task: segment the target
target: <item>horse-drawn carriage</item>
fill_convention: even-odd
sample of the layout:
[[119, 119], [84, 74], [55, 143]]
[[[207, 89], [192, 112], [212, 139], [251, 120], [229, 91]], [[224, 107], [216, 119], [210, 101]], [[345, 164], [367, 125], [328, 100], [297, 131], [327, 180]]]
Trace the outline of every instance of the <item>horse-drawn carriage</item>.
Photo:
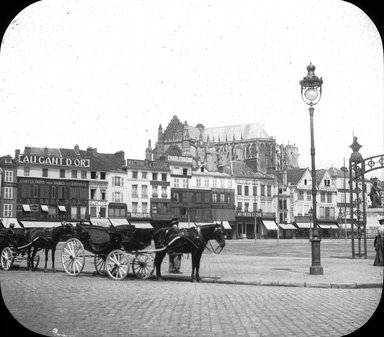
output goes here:
[[[37, 252], [42, 249], [45, 249], [46, 256], [45, 261], [45, 272], [47, 269], [48, 251], [52, 250], [52, 257], [54, 256], [55, 250], [58, 242], [62, 239], [65, 234], [69, 235], [72, 231], [72, 227], [70, 224], [55, 222], [57, 223], [47, 222], [25, 222], [23, 224], [15, 219], [6, 227], [1, 221], [0, 230], [0, 249], [1, 253], [0, 258], [0, 264], [3, 270], [8, 270], [11, 268], [15, 261], [21, 261], [25, 259], [27, 262], [27, 267], [32, 270], [35, 270], [39, 264], [40, 258]], [[53, 258], [52, 263], [54, 270], [54, 258]], [[28, 226], [23, 225], [28, 223]]]
[[96, 272], [101, 275], [108, 274], [109, 277], [115, 280], [123, 280], [127, 275], [131, 265], [134, 274], [141, 279], [146, 279], [152, 275], [154, 268], [154, 259], [152, 255], [153, 251], [145, 251], [144, 248], [150, 245], [152, 237], [152, 228], [140, 230], [129, 224], [125, 225], [103, 227], [81, 222], [74, 227], [74, 236], [65, 242], [62, 252], [61, 258], [63, 267], [66, 273], [72, 276], [80, 275], [85, 265], [86, 258], [93, 255], [93, 261]]

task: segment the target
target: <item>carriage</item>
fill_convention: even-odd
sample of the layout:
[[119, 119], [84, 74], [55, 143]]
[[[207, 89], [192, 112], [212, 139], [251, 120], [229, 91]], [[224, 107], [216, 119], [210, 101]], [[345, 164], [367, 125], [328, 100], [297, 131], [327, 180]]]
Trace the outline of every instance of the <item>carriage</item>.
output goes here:
[[[9, 270], [13, 265], [15, 261], [19, 262], [20, 261], [26, 260], [29, 268], [33, 269], [37, 269], [40, 259], [39, 255], [36, 255], [33, 260], [29, 261], [28, 257], [29, 251], [34, 242], [29, 239], [25, 228], [21, 226], [16, 220], [7, 226], [2, 225], [0, 229], [0, 249], [1, 253], [0, 258], [0, 265], [3, 270]], [[29, 266], [30, 261], [31, 262], [31, 266]]]
[[150, 245], [152, 237], [152, 227], [144, 229], [139, 229], [130, 224], [115, 226], [111, 224], [106, 227], [104, 227], [84, 222], [79, 222], [74, 229], [74, 236], [65, 242], [61, 255], [62, 265], [66, 273], [72, 276], [77, 276], [82, 272], [87, 258], [92, 257], [96, 273], [103, 275], [108, 275], [111, 279], [118, 280], [123, 280], [128, 274], [131, 266], [133, 272], [138, 278], [145, 279], [149, 278], [152, 274], [154, 270], [154, 262], [153, 251], [143, 250]]

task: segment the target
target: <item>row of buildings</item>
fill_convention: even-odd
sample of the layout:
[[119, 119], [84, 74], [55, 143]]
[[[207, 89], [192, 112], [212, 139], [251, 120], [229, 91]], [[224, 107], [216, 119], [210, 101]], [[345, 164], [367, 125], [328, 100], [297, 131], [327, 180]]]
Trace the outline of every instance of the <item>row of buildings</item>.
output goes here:
[[[73, 222], [85, 220], [101, 225], [122, 223], [127, 219], [132, 223], [139, 223], [156, 228], [169, 224], [172, 217], [177, 217], [182, 225], [187, 226], [191, 223], [222, 222], [231, 238], [249, 237], [276, 237], [276, 228], [280, 228], [280, 237], [307, 236], [311, 226], [312, 180], [309, 169], [297, 167], [297, 148], [279, 145], [257, 126], [233, 127], [223, 130], [207, 130], [200, 124], [195, 128], [179, 122], [176, 115], [163, 133], [160, 125], [157, 144], [152, 150], [150, 140], [144, 160], [126, 159], [123, 151], [112, 153], [99, 153], [96, 148], [79, 149], [77, 145], [72, 149], [60, 148], [25, 147], [23, 151], [16, 150], [14, 156], [7, 155], [0, 158], [0, 216], [4, 222], [14, 219], [35, 224], [63, 219]], [[350, 223], [347, 205], [348, 199], [344, 171], [331, 167], [329, 170], [316, 170], [317, 202], [318, 222], [327, 235], [337, 235], [340, 223]], [[242, 137], [237, 141], [230, 134], [231, 129]], [[340, 216], [346, 209], [347, 215]]]

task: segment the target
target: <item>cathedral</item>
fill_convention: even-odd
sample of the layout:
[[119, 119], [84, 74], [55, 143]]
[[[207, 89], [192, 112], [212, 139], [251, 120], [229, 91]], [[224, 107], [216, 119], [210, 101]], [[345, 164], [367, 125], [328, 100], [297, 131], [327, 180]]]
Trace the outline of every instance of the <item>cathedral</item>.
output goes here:
[[176, 115], [174, 116], [164, 131], [160, 124], [158, 130], [157, 141], [153, 149], [149, 140], [145, 156], [146, 160], [167, 160], [168, 156], [177, 156], [192, 157], [193, 164], [193, 168], [198, 168], [203, 166], [210, 171], [218, 171], [232, 160], [241, 160], [246, 162], [255, 170], [265, 172], [270, 169], [286, 169], [298, 167], [298, 148], [294, 145], [278, 145], [273, 137], [268, 135], [260, 124], [244, 124], [219, 127], [205, 128], [204, 124], [198, 124], [194, 127], [189, 125], [186, 120], [183, 124]]

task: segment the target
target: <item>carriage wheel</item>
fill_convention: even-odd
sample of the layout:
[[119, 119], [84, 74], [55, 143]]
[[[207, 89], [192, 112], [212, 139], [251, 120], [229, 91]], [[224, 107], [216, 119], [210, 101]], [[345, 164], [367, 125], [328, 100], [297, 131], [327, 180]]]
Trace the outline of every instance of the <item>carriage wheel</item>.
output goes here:
[[144, 253], [137, 253], [135, 257], [132, 262], [132, 267], [134, 274], [138, 277], [142, 279], [146, 279], [150, 277], [153, 274], [154, 270], [154, 259], [152, 255]]
[[104, 255], [100, 255], [96, 254], [94, 257], [94, 263], [96, 272], [100, 275], [106, 275], [107, 273], [105, 266], [106, 268], [106, 256]]
[[36, 270], [38, 266], [40, 261], [40, 257], [39, 255], [35, 255], [34, 260], [30, 263], [32, 263], [31, 268], [33, 271]]
[[62, 264], [64, 269], [66, 273], [70, 275], [75, 276], [79, 275], [83, 269], [85, 264], [85, 252], [82, 243], [77, 239], [73, 238], [66, 241], [62, 251]]
[[120, 280], [124, 279], [127, 275], [129, 270], [129, 260], [127, 256], [123, 251], [119, 250], [115, 250], [111, 252], [107, 255], [106, 262], [106, 270], [110, 278], [114, 279], [115, 280]]
[[5, 270], [9, 270], [11, 267], [14, 261], [14, 258], [12, 250], [8, 247], [6, 247], [2, 249], [1, 256], [1, 267]]

